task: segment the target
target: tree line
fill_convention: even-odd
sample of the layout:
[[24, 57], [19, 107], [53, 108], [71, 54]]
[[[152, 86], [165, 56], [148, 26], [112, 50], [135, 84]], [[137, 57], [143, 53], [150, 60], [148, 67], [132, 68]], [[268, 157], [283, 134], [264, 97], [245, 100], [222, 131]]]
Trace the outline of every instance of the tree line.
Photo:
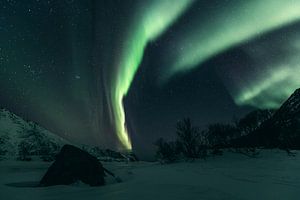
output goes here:
[[235, 151], [252, 157], [256, 156], [258, 152], [255, 146], [247, 146], [235, 145], [240, 141], [238, 140], [256, 131], [261, 124], [270, 119], [274, 112], [273, 110], [257, 110], [252, 112], [251, 112], [239, 120], [232, 123], [216, 123], [208, 125], [203, 131], [198, 127], [193, 125], [190, 118], [186, 118], [176, 123], [176, 139], [173, 141], [167, 141], [163, 138], [159, 138], [154, 144], [156, 147], [156, 156], [159, 161], [165, 163], [169, 163], [174, 162], [180, 159], [190, 160], [197, 159], [205, 159], [209, 154], [216, 155], [222, 155], [224, 148], [230, 148]]

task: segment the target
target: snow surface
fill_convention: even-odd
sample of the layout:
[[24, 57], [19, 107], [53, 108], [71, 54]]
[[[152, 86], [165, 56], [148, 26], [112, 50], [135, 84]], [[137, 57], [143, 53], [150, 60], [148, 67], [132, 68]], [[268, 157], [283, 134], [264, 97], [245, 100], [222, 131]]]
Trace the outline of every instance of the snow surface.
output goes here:
[[211, 157], [206, 160], [201, 160], [193, 162], [162, 165], [157, 163], [137, 162], [128, 163], [124, 162], [106, 162], [102, 164], [107, 168], [123, 179], [123, 183], [117, 183], [110, 177], [106, 178], [108, 185], [100, 187], [90, 187], [80, 183], [69, 186], [55, 186], [42, 188], [32, 187], [43, 175], [51, 163], [35, 161], [30, 162], [10, 161], [0, 161], [0, 199], [11, 200], [23, 199], [56, 200], [60, 199], [65, 200], [82, 200], [99, 199], [109, 200], [113, 199], [118, 200], [132, 200], [139, 199], [143, 200], [154, 199], [164, 199], [181, 200], [188, 199], [199, 200], [203, 199], [214, 200], [214, 199], [233, 200], [241, 199], [248, 200], [268, 200], [296, 200], [300, 199], [300, 151], [298, 156], [294, 157], [287, 156], [285, 152], [277, 150], [269, 151], [265, 150], [260, 154], [258, 158], [250, 158], [240, 154], [226, 152], [223, 156]]

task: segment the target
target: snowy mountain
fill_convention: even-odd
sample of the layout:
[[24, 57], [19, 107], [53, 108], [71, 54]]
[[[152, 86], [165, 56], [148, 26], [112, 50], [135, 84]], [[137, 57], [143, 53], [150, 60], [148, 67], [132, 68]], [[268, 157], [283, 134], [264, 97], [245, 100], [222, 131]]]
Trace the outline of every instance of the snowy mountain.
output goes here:
[[67, 141], [45, 129], [37, 124], [33, 122], [28, 122], [24, 120], [18, 116], [4, 109], [0, 109], [0, 156], [8, 158], [17, 158], [33, 156], [39, 156], [54, 155], [60, 150], [61, 146], [67, 143]]
[[[30, 160], [32, 156], [36, 156], [40, 157], [44, 160], [53, 160], [54, 156], [60, 151], [61, 147], [65, 144], [71, 144], [67, 141], [33, 122], [28, 122], [24, 120], [18, 116], [12, 113], [5, 109], [0, 109], [0, 158], [6, 158], [11, 159]], [[74, 145], [86, 151], [97, 158], [102, 161], [138, 161], [137, 157], [131, 152], [118, 152], [108, 149], [102, 149], [99, 147], [86, 145], [76, 144]]]

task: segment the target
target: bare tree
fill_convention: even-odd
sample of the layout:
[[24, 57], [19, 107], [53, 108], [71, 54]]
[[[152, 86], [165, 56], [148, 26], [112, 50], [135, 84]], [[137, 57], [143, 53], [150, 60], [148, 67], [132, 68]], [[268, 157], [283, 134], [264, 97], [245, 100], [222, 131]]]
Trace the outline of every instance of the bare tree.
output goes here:
[[203, 142], [205, 138], [203, 134], [202, 135], [198, 127], [193, 126], [190, 119], [186, 118], [181, 121], [178, 122], [176, 126], [176, 131], [178, 138], [178, 143], [181, 144], [181, 150], [183, 154], [185, 157], [194, 159], [195, 158], [202, 158], [206, 156], [206, 148], [204, 142]]
[[176, 161], [179, 157], [180, 152], [178, 143], [174, 142], [168, 142], [163, 139], [164, 138], [160, 138], [153, 144], [157, 146], [157, 149], [156, 156], [162, 164], [163, 163], [171, 163]]

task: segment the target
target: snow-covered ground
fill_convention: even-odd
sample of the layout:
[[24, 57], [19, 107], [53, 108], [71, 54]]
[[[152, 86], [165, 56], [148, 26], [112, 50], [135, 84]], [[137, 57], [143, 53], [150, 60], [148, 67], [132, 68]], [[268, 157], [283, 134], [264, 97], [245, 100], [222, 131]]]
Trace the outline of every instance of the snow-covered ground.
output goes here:
[[122, 178], [123, 183], [115, 183], [111, 177], [107, 177], [107, 185], [100, 187], [89, 187], [80, 183], [70, 186], [57, 186], [42, 188], [29, 187], [39, 180], [45, 172], [50, 163], [35, 161], [30, 162], [8, 161], [0, 161], [0, 199], [6, 200], [25, 199], [53, 200], [57, 199], [68, 200], [79, 200], [100, 199], [109, 200], [113, 199], [118, 200], [126, 199], [131, 200], [140, 199], [138, 200], [159, 199], [183, 200], [186, 199], [201, 200], [226, 199], [230, 200], [243, 199], [256, 200], [260, 199], [265, 200], [296, 200], [300, 199], [300, 151], [298, 156], [294, 157], [289, 157], [285, 152], [272, 150], [274, 151], [265, 151], [257, 158], [249, 158], [240, 154], [230, 153], [226, 153], [222, 156], [210, 157], [206, 161], [202, 160], [196, 161], [192, 163], [179, 163], [167, 165], [161, 165], [157, 163], [138, 162], [134, 163], [116, 162], [111, 162], [103, 163], [104, 166]]

